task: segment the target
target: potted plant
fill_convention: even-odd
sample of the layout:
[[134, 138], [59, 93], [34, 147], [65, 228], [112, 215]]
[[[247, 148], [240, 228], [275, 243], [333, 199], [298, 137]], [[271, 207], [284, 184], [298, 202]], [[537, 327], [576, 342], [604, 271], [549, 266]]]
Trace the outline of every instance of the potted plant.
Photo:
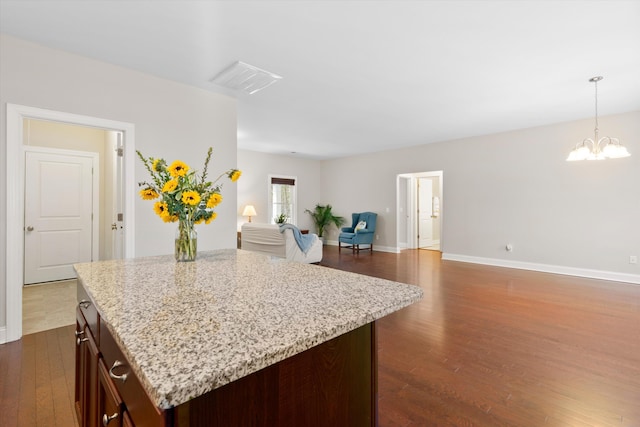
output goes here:
[[274, 222], [279, 225], [285, 224], [287, 222], [288, 218], [288, 217], [286, 214], [282, 213], [281, 214], [274, 218]]
[[339, 228], [345, 221], [344, 217], [334, 215], [332, 212], [332, 206], [328, 204], [324, 205], [317, 204], [313, 211], [306, 208], [305, 212], [310, 214], [312, 217], [318, 237], [325, 243], [326, 241], [324, 234], [325, 229], [332, 224]]

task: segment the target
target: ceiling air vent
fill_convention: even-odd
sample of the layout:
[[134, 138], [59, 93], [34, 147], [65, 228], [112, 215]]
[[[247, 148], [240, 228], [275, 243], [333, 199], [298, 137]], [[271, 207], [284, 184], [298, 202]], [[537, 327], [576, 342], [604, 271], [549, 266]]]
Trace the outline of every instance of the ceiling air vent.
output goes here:
[[282, 79], [282, 77], [278, 75], [240, 61], [238, 61], [224, 70], [211, 80], [214, 83], [223, 87], [237, 91], [242, 91], [249, 94], [253, 94], [265, 88]]

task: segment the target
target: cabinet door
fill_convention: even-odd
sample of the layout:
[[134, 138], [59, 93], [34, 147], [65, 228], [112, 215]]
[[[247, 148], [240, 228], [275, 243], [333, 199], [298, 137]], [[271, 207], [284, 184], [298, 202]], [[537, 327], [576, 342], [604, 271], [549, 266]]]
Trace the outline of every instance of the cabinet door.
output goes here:
[[111, 379], [102, 359], [98, 363], [99, 378], [98, 391], [98, 413], [101, 421], [101, 425], [105, 427], [122, 427], [123, 423], [123, 408], [122, 401]]
[[76, 336], [75, 359], [75, 396], [74, 403], [77, 419], [80, 427], [85, 427], [84, 404], [84, 398], [85, 370], [84, 349], [85, 345], [83, 341], [85, 332], [86, 324], [84, 318], [81, 314], [79, 309], [77, 309], [77, 314], [75, 336]]
[[123, 414], [123, 418], [122, 427], [135, 427], [127, 411], [124, 411]]
[[98, 364], [99, 352], [92, 334], [79, 308], [77, 312], [76, 343], [76, 366], [75, 397], [76, 413], [80, 427], [98, 427], [97, 406], [97, 400]]

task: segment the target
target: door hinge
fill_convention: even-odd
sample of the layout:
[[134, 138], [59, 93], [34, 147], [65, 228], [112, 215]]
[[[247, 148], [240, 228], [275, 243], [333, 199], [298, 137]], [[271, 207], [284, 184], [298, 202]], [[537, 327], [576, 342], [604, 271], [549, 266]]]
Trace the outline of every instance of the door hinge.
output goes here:
[[94, 218], [94, 214], [92, 212], [91, 216], [91, 220], [92, 222]]
[[124, 149], [120, 147], [116, 149], [117, 153], [118, 158], [119, 157], [123, 157], [124, 153]]

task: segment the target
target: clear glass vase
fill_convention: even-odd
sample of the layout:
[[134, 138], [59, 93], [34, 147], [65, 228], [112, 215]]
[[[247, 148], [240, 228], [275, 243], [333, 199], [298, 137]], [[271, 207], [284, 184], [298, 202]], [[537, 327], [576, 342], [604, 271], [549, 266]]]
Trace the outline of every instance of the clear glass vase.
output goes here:
[[175, 259], [179, 262], [184, 262], [195, 261], [197, 253], [197, 234], [193, 222], [185, 220], [181, 220], [175, 234]]

